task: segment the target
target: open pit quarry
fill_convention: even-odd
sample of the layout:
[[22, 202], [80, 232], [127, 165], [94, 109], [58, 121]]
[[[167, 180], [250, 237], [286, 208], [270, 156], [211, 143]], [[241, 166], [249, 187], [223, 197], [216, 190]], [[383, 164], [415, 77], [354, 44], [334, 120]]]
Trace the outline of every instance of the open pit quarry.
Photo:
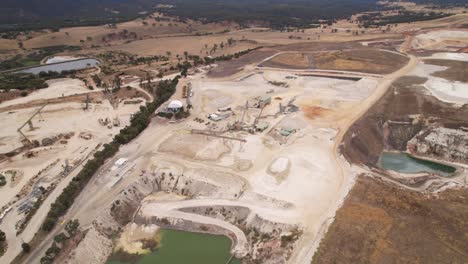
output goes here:
[[[468, 44], [466, 29], [413, 31], [400, 41], [380, 39], [386, 48], [374, 47], [367, 42], [339, 42], [327, 47], [302, 44], [283, 45], [254, 51], [255, 58], [239, 66], [241, 59], [195, 68], [184, 78], [179, 79], [174, 95], [157, 109], [147, 127], [136, 138], [125, 144], [99, 168], [52, 231], [43, 235], [29, 254], [21, 254], [23, 241], [33, 240], [54, 201], [88, 160], [125, 127], [131, 123], [132, 116], [147, 102], [156, 99], [151, 91], [143, 90], [144, 84], [169, 80], [178, 74], [146, 80], [122, 74], [119, 78], [129, 78], [127, 94], [114, 94], [103, 89], [88, 90], [82, 80], [66, 78], [50, 81], [50, 87], [0, 104], [1, 135], [0, 140], [0, 173], [8, 177], [8, 184], [0, 188], [0, 228], [6, 232], [8, 249], [0, 261], [23, 263], [38, 263], [69, 220], [77, 219], [80, 224], [79, 235], [54, 263], [106, 263], [114, 253], [133, 257], [151, 252], [144, 242], [154, 238], [162, 228], [225, 236], [231, 240], [230, 256], [245, 263], [279, 264], [339, 263], [366, 263], [349, 257], [355, 249], [344, 246], [343, 252], [337, 252], [341, 245], [354, 243], [340, 240], [339, 234], [349, 218], [358, 223], [372, 223], [386, 220], [382, 225], [389, 230], [393, 222], [387, 219], [401, 211], [387, 211], [373, 208], [379, 190], [389, 195], [401, 192], [401, 197], [426, 202], [447, 190], [455, 192], [466, 190], [468, 178], [468, 101], [466, 72], [468, 57], [454, 48]], [[405, 172], [384, 167], [382, 160], [385, 153], [405, 155], [421, 163], [430, 162], [435, 171]], [[370, 263], [383, 263], [386, 257], [377, 252], [388, 249], [380, 245], [365, 253], [374, 257]], [[453, 168], [449, 174], [437, 174], [437, 164]], [[375, 191], [372, 203], [366, 200], [366, 190]], [[456, 244], [462, 257], [468, 253]], [[348, 238], [364, 236], [351, 233]], [[175, 118], [180, 112], [188, 115]]]
[[[86, 235], [69, 256], [67, 263], [101, 263], [114, 251], [110, 245], [116, 243], [121, 251], [132, 253], [145, 251], [137, 238], [154, 236], [158, 227], [225, 235], [233, 241], [231, 254], [245, 263], [307, 263], [312, 257], [323, 235], [360, 171], [345, 160], [337, 151], [341, 140], [348, 126], [375, 101], [393, 80], [413, 67], [416, 61], [403, 54], [394, 54], [405, 59], [408, 64], [401, 69], [396, 65], [391, 75], [337, 71], [330, 73], [343, 75], [337, 78], [328, 77], [329, 72], [302, 71], [270, 69], [260, 67], [225, 78], [205, 78], [207, 69], [181, 80], [172, 101], [177, 100], [192, 105], [189, 118], [173, 122], [157, 116], [143, 134], [122, 149], [114, 159], [109, 160], [87, 187], [86, 192], [94, 195], [78, 197], [70, 213], [87, 227]], [[185, 89], [189, 89], [193, 96], [183, 97]], [[158, 111], [166, 111], [167, 104]]]

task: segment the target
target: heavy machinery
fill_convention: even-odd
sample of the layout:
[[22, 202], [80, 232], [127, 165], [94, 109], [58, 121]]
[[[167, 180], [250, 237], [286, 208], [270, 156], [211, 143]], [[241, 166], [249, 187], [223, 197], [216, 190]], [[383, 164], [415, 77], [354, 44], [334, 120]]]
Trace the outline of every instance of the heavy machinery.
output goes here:
[[32, 121], [32, 120], [35, 116], [39, 114], [40, 116], [41, 109], [42, 111], [44, 107], [47, 106], [48, 103], [45, 103], [45, 104], [36, 110], [26, 122], [17, 129], [17, 130], [28, 143], [29, 144], [31, 144], [31, 140], [20, 130], [22, 130], [24, 126], [29, 125], [30, 130], [33, 130], [34, 128]]

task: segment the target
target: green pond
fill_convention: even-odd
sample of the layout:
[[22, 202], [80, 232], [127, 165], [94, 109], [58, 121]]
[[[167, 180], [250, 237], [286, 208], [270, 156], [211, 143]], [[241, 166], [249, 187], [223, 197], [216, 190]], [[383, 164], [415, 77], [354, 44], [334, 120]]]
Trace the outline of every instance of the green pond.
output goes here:
[[383, 152], [380, 157], [379, 162], [379, 166], [384, 169], [391, 170], [402, 173], [409, 173], [407, 174], [422, 172], [428, 172], [435, 173], [442, 176], [448, 176], [457, 170], [453, 167], [431, 161], [419, 159], [412, 156], [406, 153]]
[[[230, 258], [231, 240], [224, 236], [196, 233], [166, 229], [159, 230], [160, 242], [159, 246], [149, 254], [131, 257], [133, 259], [119, 257], [119, 254], [113, 254], [106, 263], [108, 264], [128, 264], [132, 263], [141, 264], [226, 264]], [[233, 259], [229, 264], [240, 264], [241, 260]]]

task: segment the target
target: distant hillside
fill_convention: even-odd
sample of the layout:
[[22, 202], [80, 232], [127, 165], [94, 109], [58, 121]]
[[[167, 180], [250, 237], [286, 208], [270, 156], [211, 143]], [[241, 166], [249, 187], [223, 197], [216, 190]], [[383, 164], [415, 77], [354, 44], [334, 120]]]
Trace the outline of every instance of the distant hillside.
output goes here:
[[166, 13], [177, 16], [192, 18], [202, 17], [207, 19], [209, 22], [225, 20], [233, 20], [240, 23], [251, 20], [262, 21], [266, 21], [274, 27], [286, 25], [306, 26], [311, 23], [315, 23], [319, 19], [335, 19], [348, 17], [355, 13], [365, 11], [374, 10], [380, 7], [375, 3], [379, 0], [231, 0], [167, 0], [166, 3], [174, 5], [174, 8], [160, 10]]
[[[318, 19], [325, 19], [329, 20], [349, 17], [351, 15], [358, 12], [382, 9], [383, 7], [377, 4], [378, 0], [1, 0], [0, 9], [0, 30], [11, 29], [57, 27], [84, 25], [93, 25], [117, 22], [134, 18], [138, 16], [143, 12], [150, 12], [158, 10], [167, 14], [183, 18], [202, 19], [208, 22], [212, 22], [228, 20], [235, 21], [241, 24], [253, 21], [262, 21], [273, 27], [292, 26], [306, 27], [312, 23], [316, 23]], [[468, 0], [413, 0], [420, 3], [453, 4], [467, 4]], [[156, 9], [156, 4], [165, 4], [165, 8]]]
[[19, 24], [25, 24], [30, 26], [34, 26], [38, 23], [43, 25], [66, 24], [64, 25], [106, 23], [107, 22], [118, 21], [135, 17], [141, 12], [146, 11], [151, 11], [153, 7], [158, 1], [154, 0], [1, 0], [0, 7], [0, 26], [5, 29], [6, 25]]
[[175, 6], [171, 8], [160, 9], [169, 14], [187, 18], [199, 19], [204, 18], [208, 21], [234, 20], [241, 23], [249, 20], [262, 20], [274, 25], [281, 24], [305, 24], [321, 18], [329, 19], [345, 17], [357, 12], [375, 9], [377, 0], [2, 0], [0, 7], [0, 29], [13, 24], [21, 24], [30, 26], [69, 25], [77, 25], [112, 22], [135, 17], [143, 11], [153, 11], [155, 6], [159, 3]]

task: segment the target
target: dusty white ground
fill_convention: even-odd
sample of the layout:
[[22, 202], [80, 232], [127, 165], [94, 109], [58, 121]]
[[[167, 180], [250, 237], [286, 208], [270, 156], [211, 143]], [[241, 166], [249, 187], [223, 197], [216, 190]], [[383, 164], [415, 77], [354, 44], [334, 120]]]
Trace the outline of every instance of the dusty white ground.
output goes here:
[[[0, 171], [14, 170], [23, 176], [14, 185], [10, 185], [11, 179], [7, 179], [7, 185], [0, 188], [0, 213], [6, 213], [0, 224], [0, 229], [5, 231], [8, 241], [9, 249], [3, 258], [7, 262], [16, 256], [21, 249], [21, 241], [29, 241], [40, 227], [51, 204], [77, 172], [79, 172], [80, 164], [85, 161], [95, 150], [98, 145], [109, 142], [118, 131], [129, 123], [131, 114], [138, 111], [140, 104], [121, 104], [114, 108], [110, 105], [109, 100], [103, 99], [101, 104], [90, 104], [89, 110], [83, 110], [84, 103], [74, 102], [51, 104], [44, 107], [40, 114], [31, 119], [34, 129], [32, 131], [27, 124], [22, 130], [30, 140], [37, 140], [41, 143], [44, 138], [51, 138], [59, 135], [72, 133], [69, 139], [62, 138], [63, 142], [58, 141], [50, 146], [42, 146], [29, 150], [34, 153], [34, 157], [26, 158], [23, 153], [0, 162]], [[26, 106], [17, 110], [0, 112], [0, 153], [6, 153], [22, 146], [22, 136], [16, 131], [38, 108]], [[2, 103], [0, 107], [25, 103], [35, 100], [58, 98], [67, 95], [88, 92], [82, 81], [73, 79], [59, 79], [49, 81], [50, 87], [33, 93], [25, 97]], [[59, 184], [42, 205], [22, 234], [16, 237], [15, 224], [25, 216], [18, 209], [23, 202], [30, 201], [29, 191], [40, 186], [46, 188], [52, 184]], [[116, 118], [120, 119], [120, 126], [109, 128], [98, 123], [98, 118]], [[70, 166], [76, 168], [65, 178], [60, 176], [67, 160]], [[91, 136], [87, 139], [80, 137], [81, 132]], [[20, 193], [20, 198], [16, 197]]]
[[35, 100], [55, 98], [59, 97], [85, 93], [92, 92], [91, 90], [87, 89], [83, 81], [76, 79], [65, 78], [61, 79], [55, 79], [47, 81], [49, 87], [45, 89], [39, 89], [25, 97], [18, 98], [1, 103], [0, 107], [2, 107], [20, 104], [27, 103]]
[[449, 51], [455, 51], [458, 47], [463, 48], [468, 40], [468, 31], [460, 30], [436, 30], [421, 34], [417, 35], [412, 42], [411, 47], [415, 49], [421, 49], [436, 50], [442, 48]]
[[44, 62], [47, 64], [62, 62], [73, 60], [75, 60], [83, 57], [64, 56], [55, 56], [50, 58], [49, 58]]
[[[195, 206], [205, 202], [212, 204], [234, 203], [240, 206], [247, 206], [258, 214], [277, 221], [300, 225], [304, 232], [289, 263], [309, 263], [320, 239], [351, 186], [356, 172], [336, 152], [346, 129], [384, 93], [393, 80], [405, 73], [416, 64], [413, 57], [407, 67], [382, 79], [368, 77], [356, 82], [325, 78], [297, 76], [297, 73], [265, 70], [261, 71], [255, 70], [242, 78], [207, 79], [203, 73], [182, 80], [173, 99], [180, 99], [182, 86], [192, 82], [194, 95], [191, 100], [194, 106], [189, 119], [181, 122], [171, 123], [157, 119], [135, 140], [123, 147], [115, 159], [109, 161], [102, 171], [88, 186], [84, 193], [96, 193], [91, 197], [79, 196], [66, 219], [78, 218], [84, 226], [90, 225], [103, 208], [109, 205], [119, 192], [140, 176], [142, 171], [151, 172], [161, 168], [172, 168], [173, 173], [189, 173], [176, 167], [190, 167], [191, 177], [219, 186], [230, 186], [216, 198], [200, 201], [170, 202], [163, 213], [159, 201], [146, 203], [141, 213], [148, 216], [156, 212], [171, 217], [194, 218], [172, 209], [191, 202]], [[242, 119], [249, 125], [260, 115], [260, 109], [252, 107], [256, 97], [270, 95], [273, 101], [262, 111], [260, 121], [269, 123], [269, 128], [261, 133], [233, 132], [223, 134], [227, 136], [246, 139], [245, 143], [237, 141], [190, 134], [191, 129], [223, 131], [228, 125]], [[289, 163], [289, 173], [280, 182], [268, 172], [272, 163], [279, 157], [287, 158]], [[233, 195], [238, 185], [234, 178], [225, 177], [230, 174], [239, 176], [247, 182], [248, 189], [241, 198], [234, 201], [226, 201], [221, 197]], [[232, 117], [218, 122], [208, 121], [207, 115], [226, 105], [233, 109]], [[300, 112], [275, 115], [278, 111], [280, 102], [283, 106], [291, 102], [300, 107]], [[112, 171], [113, 162], [122, 157], [129, 159], [123, 174]], [[281, 128], [291, 128], [297, 131], [287, 138], [277, 134]], [[323, 114], [309, 113], [309, 108], [316, 107], [326, 109]], [[271, 85], [268, 81], [279, 81], [288, 83], [288, 88]], [[195, 122], [194, 117], [204, 119], [203, 123]], [[246, 100], [250, 106], [244, 115]], [[222, 226], [227, 224], [217, 222], [212, 224]], [[290, 203], [287, 211], [281, 208]], [[200, 222], [209, 220], [199, 217]], [[230, 225], [229, 230], [237, 233]]]
[[[375, 91], [379, 79], [367, 77], [359, 81], [351, 81], [326, 78], [297, 76], [293, 73], [274, 71], [263, 71], [244, 78], [229, 80], [213, 80], [193, 76], [183, 82], [189, 81], [193, 84], [194, 96], [192, 100], [194, 107], [190, 120], [169, 126], [167, 132], [158, 132], [156, 127], [152, 133], [159, 135], [158, 142], [149, 147], [156, 160], [165, 160], [171, 163], [190, 164], [195, 167], [218, 170], [235, 173], [248, 181], [251, 193], [256, 193], [272, 199], [290, 203], [294, 205], [287, 213], [281, 209], [267, 209], [266, 203], [244, 197], [235, 202], [216, 199], [209, 199], [168, 203], [166, 207], [159, 202], [145, 203], [140, 212], [144, 216], [157, 215], [194, 219], [193, 216], [174, 210], [174, 206], [230, 204], [249, 207], [255, 212], [273, 221], [286, 221], [292, 224], [298, 224], [304, 228], [308, 239], [319, 233], [324, 221], [334, 214], [342, 199], [351, 185], [354, 173], [349, 166], [335, 156], [335, 139], [339, 127], [337, 123], [347, 118], [337, 114], [358, 105]], [[267, 95], [272, 96], [272, 103], [263, 110], [261, 120], [270, 124], [266, 131], [252, 135], [245, 132], [225, 133], [225, 135], [247, 139], [246, 143], [190, 134], [190, 129], [212, 129], [221, 131], [244, 115], [244, 121], [251, 124], [261, 111], [256, 108], [249, 108], [245, 115], [242, 113], [247, 100], [252, 107], [256, 97]], [[295, 104], [301, 107], [318, 106], [330, 109], [327, 115], [309, 118], [301, 111], [295, 113], [275, 115], [279, 108], [279, 104], [285, 105], [297, 96]], [[207, 126], [206, 116], [219, 108], [229, 106], [235, 111], [231, 118]], [[310, 251], [304, 240], [292, 263], [299, 263], [310, 256]], [[281, 181], [277, 181], [274, 176], [267, 172], [273, 168], [277, 172], [288, 169], [287, 176]], [[292, 128], [298, 130], [287, 139], [277, 134], [281, 128]], [[239, 241], [243, 242], [243, 236], [230, 224], [217, 222], [212, 224], [223, 226], [239, 236]], [[267, 82], [279, 81], [288, 83], [288, 88], [277, 87]], [[203, 124], [193, 121], [196, 116], [205, 120]], [[204, 223], [211, 220], [200, 216], [198, 220]], [[243, 243], [235, 250], [242, 251]], [[287, 218], [287, 214], [292, 214], [292, 218]], [[222, 178], [217, 179], [224, 182]]]
[[123, 231], [115, 247], [117, 249], [122, 249], [131, 254], [144, 254], [149, 253], [149, 249], [143, 249], [143, 243], [140, 241], [143, 239], [154, 239], [155, 235], [159, 228], [158, 226], [154, 225], [143, 225], [145, 226], [134, 224], [136, 223], [131, 223], [126, 226]]
[[[455, 81], [433, 76], [432, 74], [439, 71], [443, 71], [447, 69], [447, 67], [429, 64], [429, 63], [420, 62], [418, 65], [410, 74], [411, 75], [427, 78], [428, 80], [424, 83], [424, 87], [426, 87], [427, 91], [442, 101], [462, 105], [468, 103], [468, 83], [466, 83]], [[429, 58], [468, 61], [468, 55], [461, 53], [437, 53]]]
[[[23, 133], [31, 140], [41, 140], [47, 137], [52, 137], [62, 133], [76, 132], [77, 136], [80, 132], [89, 132], [96, 138], [107, 138], [109, 134], [115, 134], [121, 128], [117, 127], [110, 129], [97, 123], [99, 118], [115, 118], [117, 115], [123, 124], [127, 124], [130, 119], [130, 114], [138, 110], [139, 105], [123, 104], [117, 109], [113, 109], [107, 100], [100, 104], [92, 104], [88, 110], [83, 110], [84, 103], [50, 104], [43, 108], [40, 114], [32, 119], [34, 129], [30, 130], [28, 124], [22, 129]], [[11, 113], [7, 112], [0, 113], [0, 121], [3, 125], [0, 129], [1, 134], [0, 143], [0, 153], [5, 153], [21, 146], [21, 137], [17, 130], [33, 113], [35, 113], [38, 107], [15, 110]]]
[[457, 53], [444, 52], [440, 53], [436, 53], [434, 54], [429, 58], [438, 59], [444, 59], [462, 61], [468, 61], [468, 53]]

